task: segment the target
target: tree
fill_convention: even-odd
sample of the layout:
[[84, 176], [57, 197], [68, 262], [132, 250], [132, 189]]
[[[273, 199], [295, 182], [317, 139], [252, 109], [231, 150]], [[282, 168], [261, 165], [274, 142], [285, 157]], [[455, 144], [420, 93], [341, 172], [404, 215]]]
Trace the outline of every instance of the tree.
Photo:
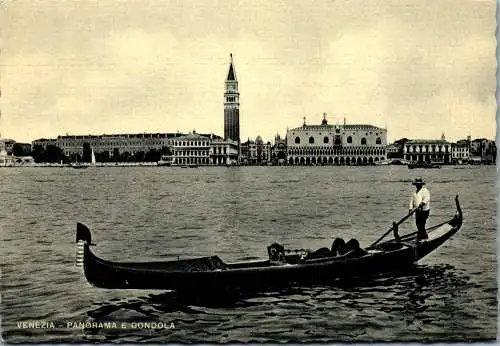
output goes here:
[[31, 154], [31, 155], [34, 159], [36, 163], [45, 162], [46, 162], [46, 153], [44, 147], [41, 145], [35, 145]]
[[90, 145], [88, 142], [84, 142], [83, 145], [83, 161], [86, 162], [90, 162], [91, 160], [91, 150]]
[[110, 159], [109, 155], [109, 151], [102, 151], [104, 152], [98, 153], [96, 155], [96, 161], [103, 162], [109, 162]]
[[131, 158], [132, 160], [131, 154], [129, 152], [125, 152], [121, 154], [120, 157], [119, 161], [122, 162], [127, 162], [132, 161]]
[[47, 162], [56, 163], [67, 160], [61, 148], [58, 147], [54, 145], [47, 145], [46, 154], [46, 158]]
[[146, 153], [145, 160], [148, 162], [156, 162], [160, 160], [162, 155], [162, 152], [155, 149], [151, 149]]
[[136, 152], [134, 156], [134, 161], [137, 162], [144, 162], [145, 160], [145, 152], [143, 151], [138, 151], [140, 152]]
[[71, 154], [69, 158], [69, 161], [72, 162], [82, 162], [82, 158], [80, 154]]
[[170, 147], [163, 146], [161, 150], [161, 154], [164, 155], [171, 156], [173, 155], [172, 151]]
[[12, 148], [12, 154], [15, 156], [24, 156], [25, 154], [25, 153], [22, 147], [19, 143], [15, 143]]
[[113, 161], [115, 162], [119, 162], [120, 160], [120, 153], [119, 148], [114, 148], [113, 151]]

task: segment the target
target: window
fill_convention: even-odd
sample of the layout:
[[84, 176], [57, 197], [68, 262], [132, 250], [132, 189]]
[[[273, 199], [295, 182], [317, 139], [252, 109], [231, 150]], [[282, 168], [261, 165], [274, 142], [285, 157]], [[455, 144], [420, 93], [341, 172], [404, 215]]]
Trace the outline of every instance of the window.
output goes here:
[[300, 144], [300, 139], [301, 138], [297, 137], [295, 139], [295, 144]]
[[340, 129], [337, 128], [335, 131], [337, 134], [340, 133]]
[[376, 139], [376, 144], [381, 144], [381, 139], [382, 138], [378, 137]]
[[352, 142], [352, 138], [350, 135], [347, 139], [347, 143], [351, 144]]
[[314, 137], [310, 136], [312, 137], [309, 137], [309, 142], [310, 144], [314, 144]]
[[367, 143], [366, 138], [362, 138], [361, 141], [361, 145], [366, 145]]
[[329, 143], [329, 138], [326, 136], [325, 136], [323, 141], [325, 144]]

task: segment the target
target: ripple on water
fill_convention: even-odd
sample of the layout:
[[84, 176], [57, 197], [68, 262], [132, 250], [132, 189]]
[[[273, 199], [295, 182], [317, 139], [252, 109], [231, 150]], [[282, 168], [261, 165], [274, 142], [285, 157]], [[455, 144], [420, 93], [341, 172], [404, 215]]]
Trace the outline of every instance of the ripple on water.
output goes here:
[[[387, 340], [416, 341], [495, 339], [496, 335], [497, 295], [496, 272], [495, 169], [444, 169], [439, 172], [417, 172], [427, 181], [433, 197], [433, 208], [429, 222], [436, 223], [453, 212], [455, 192], [460, 195], [465, 215], [464, 227], [456, 236], [410, 272], [312, 287], [296, 287], [280, 291], [203, 297], [192, 297], [170, 292], [116, 291], [91, 288], [74, 266], [75, 253], [74, 232], [76, 221], [91, 225], [97, 255], [114, 260], [143, 260], [220, 254], [226, 261], [266, 257], [266, 245], [278, 240], [291, 248], [330, 246], [334, 237], [358, 238], [363, 246], [373, 241], [406, 211], [415, 173], [404, 167], [361, 169], [353, 167], [318, 167], [313, 169], [264, 167], [228, 169], [201, 168], [197, 170], [129, 168], [98, 168], [92, 173], [50, 169], [5, 170], [0, 192], [11, 201], [2, 215], [2, 319], [3, 337], [8, 342], [229, 342], [270, 342], [293, 341], [314, 342]], [[51, 331], [18, 329], [15, 322], [28, 319], [49, 319], [57, 321], [138, 321], [175, 322], [175, 329], [79, 329], [57, 328]], [[412, 231], [413, 222], [401, 226]]]

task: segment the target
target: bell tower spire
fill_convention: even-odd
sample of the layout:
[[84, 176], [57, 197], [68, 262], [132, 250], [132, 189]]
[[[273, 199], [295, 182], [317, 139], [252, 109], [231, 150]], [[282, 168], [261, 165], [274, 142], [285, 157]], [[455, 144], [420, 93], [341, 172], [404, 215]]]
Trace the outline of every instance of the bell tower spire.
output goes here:
[[239, 98], [238, 83], [234, 66], [233, 56], [230, 53], [230, 62], [226, 80], [225, 82], [224, 101], [224, 139], [229, 139], [240, 142], [239, 112]]

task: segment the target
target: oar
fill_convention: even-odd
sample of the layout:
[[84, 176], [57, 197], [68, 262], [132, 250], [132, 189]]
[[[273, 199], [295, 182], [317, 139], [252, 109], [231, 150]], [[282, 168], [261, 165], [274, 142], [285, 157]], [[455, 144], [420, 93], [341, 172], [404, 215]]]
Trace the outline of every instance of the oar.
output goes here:
[[371, 248], [373, 247], [389, 234], [394, 228], [398, 226], [402, 223], [412, 215], [413, 215], [418, 208], [419, 207], [412, 209], [409, 213], [398, 222], [393, 224], [393, 226], [377, 240], [371, 245], [367, 248]]

